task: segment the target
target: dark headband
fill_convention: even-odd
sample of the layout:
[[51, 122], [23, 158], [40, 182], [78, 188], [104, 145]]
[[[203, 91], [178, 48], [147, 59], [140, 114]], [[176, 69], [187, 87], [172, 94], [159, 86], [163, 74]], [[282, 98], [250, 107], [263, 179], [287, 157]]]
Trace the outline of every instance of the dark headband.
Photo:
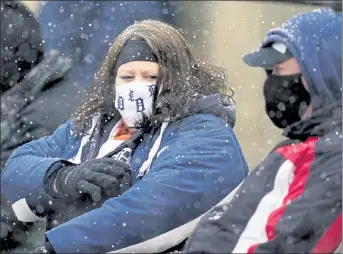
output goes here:
[[156, 55], [153, 52], [145, 40], [141, 39], [137, 40], [135, 40], [127, 41], [123, 46], [116, 60], [114, 71], [114, 75], [118, 74], [117, 73], [118, 68], [122, 65], [128, 62], [135, 61], [145, 61], [158, 62]]

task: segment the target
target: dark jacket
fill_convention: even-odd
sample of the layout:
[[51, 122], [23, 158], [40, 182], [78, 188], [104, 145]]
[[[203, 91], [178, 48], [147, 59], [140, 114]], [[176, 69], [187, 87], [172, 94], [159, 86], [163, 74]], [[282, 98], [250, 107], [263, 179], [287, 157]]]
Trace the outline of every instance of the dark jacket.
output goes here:
[[7, 160], [16, 148], [28, 142], [51, 134], [58, 126], [69, 118], [81, 101], [83, 94], [83, 89], [76, 84], [69, 83], [68, 74], [71, 68], [71, 64], [69, 59], [58, 55], [56, 51], [49, 51], [44, 57], [39, 64], [29, 71], [25, 78], [1, 95], [1, 169], [3, 168]]
[[[70, 83], [68, 79], [68, 72], [72, 66], [67, 58], [59, 56], [53, 52], [48, 52], [39, 64], [31, 70], [23, 80], [1, 95], [1, 169], [3, 169], [8, 159], [15, 150], [20, 146], [26, 143], [51, 134], [58, 126], [69, 118], [82, 98], [83, 94], [82, 90], [78, 85]], [[10, 249], [25, 241], [26, 236], [22, 230], [27, 230], [30, 224], [24, 225], [18, 220], [14, 214], [10, 204], [3, 195], [3, 187], [1, 193], [1, 206], [2, 246], [1, 248]], [[6, 233], [7, 229], [10, 233]], [[14, 234], [10, 232], [14, 230]], [[8, 238], [4, 237], [8, 234]]]
[[298, 15], [287, 22], [281, 27], [270, 31], [262, 46], [274, 41], [282, 41], [297, 59], [309, 88], [314, 108], [311, 117], [300, 121], [287, 128], [284, 133], [289, 139], [278, 145], [259, 166], [254, 169], [239, 188], [231, 202], [215, 209], [203, 218], [187, 242], [183, 252], [190, 253], [333, 253], [340, 244], [342, 237], [342, 109], [341, 99], [342, 77], [342, 16], [326, 8], [315, 11]]
[[[191, 115], [180, 120], [170, 123], [163, 133], [161, 142], [155, 155], [151, 157], [150, 151], [160, 136], [162, 128], [155, 129], [150, 135], [143, 135], [132, 157], [132, 187], [121, 196], [106, 200], [100, 207], [67, 222], [47, 232], [47, 237], [57, 253], [64, 252], [101, 253], [120, 249], [124, 252], [136, 252], [143, 249], [154, 252], [166, 250], [185, 239], [181, 237], [188, 229], [189, 223], [206, 212], [220, 201], [242, 181], [248, 172], [247, 166], [232, 128], [235, 120], [235, 107], [231, 105], [221, 105], [216, 95], [205, 97], [196, 102]], [[52, 173], [51, 166], [61, 161], [79, 158], [81, 162], [95, 156], [100, 144], [101, 137], [94, 137], [94, 131], [99, 120], [94, 119], [94, 127], [84, 139], [89, 141], [85, 143], [75, 136], [72, 121], [60, 126], [53, 135], [25, 145], [17, 150], [2, 173], [2, 186], [9, 201], [16, 207], [20, 206], [22, 213], [26, 206], [26, 213], [16, 214], [20, 217], [30, 216], [39, 219], [32, 211], [39, 205], [46, 211], [56, 200], [46, 192], [44, 182], [47, 176]], [[153, 158], [150, 170], [144, 175], [139, 175], [140, 168], [149, 158]], [[24, 173], [18, 175], [17, 170]], [[78, 158], [78, 151], [82, 151]]]
[[[76, 106], [81, 101], [83, 90], [76, 84], [71, 83], [68, 74], [71, 68], [71, 63], [69, 59], [58, 55], [55, 51], [47, 51], [44, 56], [39, 23], [25, 6], [16, 1], [1, 1], [1, 50], [0, 61], [1, 77], [0, 81], [1, 91], [1, 166], [2, 171], [7, 160], [16, 148], [26, 143], [50, 134], [62, 123], [69, 119]], [[25, 225], [16, 218], [11, 205], [1, 191], [1, 250], [12, 249], [26, 241], [27, 233], [30, 223]]]

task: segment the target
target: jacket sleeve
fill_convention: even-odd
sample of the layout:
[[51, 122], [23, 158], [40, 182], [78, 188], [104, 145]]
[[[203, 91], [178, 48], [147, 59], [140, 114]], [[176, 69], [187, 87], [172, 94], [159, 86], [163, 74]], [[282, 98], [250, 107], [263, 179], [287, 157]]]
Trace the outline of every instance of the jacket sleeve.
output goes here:
[[43, 215], [45, 207], [48, 207], [49, 203], [53, 198], [45, 192], [44, 183], [47, 174], [53, 173], [54, 164], [62, 160], [61, 158], [71, 135], [70, 124], [72, 123], [69, 121], [62, 125], [50, 136], [44, 137], [36, 141], [30, 142], [18, 148], [9, 159], [5, 167], [1, 173], [1, 181], [2, 191], [11, 204], [19, 220], [30, 221], [30, 219], [25, 219], [30, 212]]
[[[310, 166], [303, 192], [287, 206], [282, 216], [283, 220], [276, 224], [275, 229], [275, 238], [257, 246], [256, 252], [261, 253], [298, 253], [301, 251], [308, 253], [333, 253], [339, 246], [342, 240], [342, 142], [339, 136], [322, 137], [317, 143], [315, 149], [316, 152], [314, 160]], [[331, 139], [335, 139], [334, 141], [327, 142]], [[298, 183], [298, 187], [303, 183]]]
[[[341, 140], [337, 137], [324, 137], [317, 142], [317, 138], [312, 138], [307, 144], [301, 143], [297, 146], [289, 145], [279, 149], [272, 153], [246, 178], [236, 194], [235, 198], [228, 204], [218, 207], [202, 218], [185, 245], [184, 253], [320, 253], [333, 253], [338, 246], [342, 239], [342, 165]], [[330, 141], [337, 145], [329, 145]], [[298, 163], [293, 164], [290, 159]]]
[[[102, 253], [119, 249], [143, 242], [165, 233], [190, 221], [203, 214], [225, 197], [229, 193], [242, 181], [247, 174], [248, 170], [240, 148], [231, 127], [223, 122], [220, 118], [210, 115], [195, 115], [172, 125], [179, 125], [177, 129], [169, 135], [163, 138], [158, 154], [150, 170], [142, 179], [120, 197], [108, 199], [99, 209], [91, 211], [47, 232], [47, 236], [57, 253], [77, 253]], [[133, 158], [139, 160], [144, 158]]]

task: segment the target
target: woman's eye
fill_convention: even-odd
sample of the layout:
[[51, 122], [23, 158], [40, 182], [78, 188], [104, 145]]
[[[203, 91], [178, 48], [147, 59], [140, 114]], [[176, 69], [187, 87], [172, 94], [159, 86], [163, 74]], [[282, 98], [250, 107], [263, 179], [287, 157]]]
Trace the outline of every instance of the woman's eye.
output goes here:
[[153, 75], [148, 77], [150, 80], [156, 80], [157, 78], [158, 77]]
[[133, 76], [123, 75], [125, 76], [120, 76], [120, 79], [126, 80], [130, 80], [134, 78]]

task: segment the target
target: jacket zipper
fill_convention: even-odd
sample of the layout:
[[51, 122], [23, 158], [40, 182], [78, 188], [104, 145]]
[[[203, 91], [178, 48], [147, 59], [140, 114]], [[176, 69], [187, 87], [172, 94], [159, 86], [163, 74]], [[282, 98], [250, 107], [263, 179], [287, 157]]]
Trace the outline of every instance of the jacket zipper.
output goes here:
[[[140, 130], [132, 136], [133, 137], [128, 140], [127, 140], [118, 146], [114, 151], [110, 152], [103, 157], [111, 157], [117, 153], [121, 150], [125, 148], [126, 148], [129, 143], [135, 140], [143, 134], [143, 130]], [[96, 155], [96, 151], [98, 150], [100, 135], [99, 125], [101, 124], [101, 119], [99, 118], [97, 122], [96, 126], [92, 132], [97, 131], [95, 146], [93, 151], [92, 152], [92, 156], [89, 158], [94, 159], [95, 159]]]
[[[121, 144], [114, 150], [105, 155], [104, 157], [111, 157], [121, 150], [127, 147], [130, 141], [131, 142], [135, 140], [143, 134], [143, 130], [140, 130], [132, 136], [129, 140], [127, 140]], [[99, 126], [101, 122], [100, 118], [99, 118], [95, 127], [92, 134], [90, 135], [94, 135], [94, 132], [97, 132], [95, 144], [95, 146], [92, 152], [92, 155], [88, 158], [93, 159], [96, 157], [96, 152], [98, 148], [99, 144], [100, 135], [100, 131], [98, 131], [96, 130], [99, 130]], [[91, 140], [93, 138], [90, 138], [90, 142]]]
[[96, 152], [98, 148], [100, 136], [100, 129], [101, 119], [99, 118], [95, 127], [93, 131], [97, 132], [95, 144], [95, 146], [92, 152], [92, 157], [91, 155], [90, 159], [95, 159], [96, 155]]
[[143, 132], [144, 131], [140, 130], [132, 136], [133, 137], [128, 140], [127, 140], [121, 144], [114, 150], [105, 155], [104, 157], [111, 157], [117, 153], [121, 150], [127, 147], [129, 143], [130, 142], [131, 142], [135, 140], [140, 137], [143, 133]]

